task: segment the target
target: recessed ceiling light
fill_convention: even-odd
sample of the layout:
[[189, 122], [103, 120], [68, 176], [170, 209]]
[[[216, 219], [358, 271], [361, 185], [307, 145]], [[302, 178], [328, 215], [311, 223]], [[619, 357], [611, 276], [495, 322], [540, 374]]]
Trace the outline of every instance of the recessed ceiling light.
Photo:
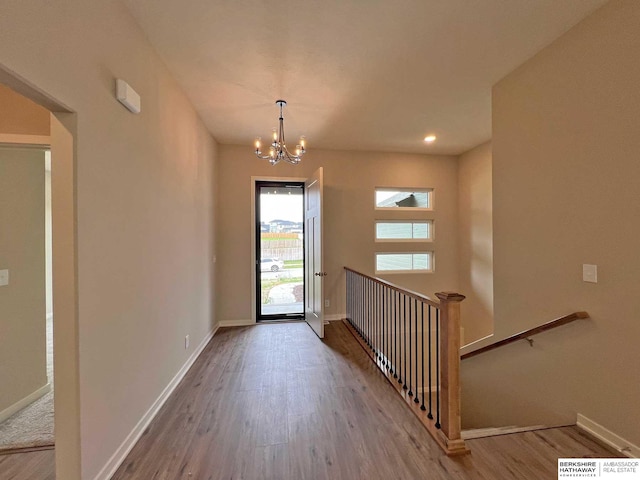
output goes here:
[[435, 141], [436, 140], [436, 136], [434, 135], [429, 135], [425, 137], [424, 140], [427, 143], [431, 143]]

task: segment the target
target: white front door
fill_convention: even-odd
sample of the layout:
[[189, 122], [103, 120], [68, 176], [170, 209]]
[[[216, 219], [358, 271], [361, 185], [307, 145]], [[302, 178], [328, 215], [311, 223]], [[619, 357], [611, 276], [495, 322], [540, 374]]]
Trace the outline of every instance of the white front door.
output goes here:
[[305, 209], [304, 213], [305, 225], [305, 309], [305, 320], [320, 338], [324, 338], [323, 281], [325, 275], [322, 259], [322, 207], [323, 185], [323, 171], [320, 167], [305, 183]]

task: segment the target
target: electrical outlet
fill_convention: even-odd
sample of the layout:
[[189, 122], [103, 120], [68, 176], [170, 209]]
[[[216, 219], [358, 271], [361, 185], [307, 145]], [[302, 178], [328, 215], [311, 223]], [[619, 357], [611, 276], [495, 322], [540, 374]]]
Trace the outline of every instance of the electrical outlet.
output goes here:
[[184, 343], [185, 347], [183, 348], [187, 349], [189, 348], [190, 342], [190, 336], [186, 334]]
[[327, 308], [331, 307], [330, 306], [330, 301], [329, 299], [325, 299], [324, 306]]

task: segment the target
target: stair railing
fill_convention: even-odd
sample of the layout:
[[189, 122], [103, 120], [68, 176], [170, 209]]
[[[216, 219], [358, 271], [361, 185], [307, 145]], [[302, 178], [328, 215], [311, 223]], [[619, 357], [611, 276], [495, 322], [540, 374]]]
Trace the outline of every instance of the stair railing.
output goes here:
[[520, 340], [526, 340], [533, 347], [534, 340], [530, 337], [570, 323], [576, 320], [589, 318], [589, 314], [584, 311], [578, 311], [567, 315], [560, 317], [541, 325], [515, 334], [477, 349], [461, 355], [462, 360], [487, 352]]
[[459, 293], [447, 292], [436, 293], [438, 301], [395, 285], [379, 278], [369, 276], [346, 267], [346, 291], [347, 327], [433, 437], [449, 456], [468, 452], [461, 434], [460, 399], [460, 303], [465, 297]]

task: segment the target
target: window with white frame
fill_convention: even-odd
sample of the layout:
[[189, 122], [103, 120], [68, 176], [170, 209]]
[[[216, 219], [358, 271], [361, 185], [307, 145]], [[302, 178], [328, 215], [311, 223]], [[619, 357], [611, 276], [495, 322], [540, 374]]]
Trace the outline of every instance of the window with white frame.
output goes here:
[[429, 241], [433, 239], [433, 220], [407, 221], [385, 220], [378, 220], [376, 223], [376, 241], [381, 242], [406, 242]]
[[375, 203], [376, 209], [412, 209], [431, 210], [433, 202], [433, 189], [422, 188], [418, 189], [402, 188], [387, 188], [377, 187], [375, 190]]
[[419, 273], [427, 273], [433, 271], [433, 252], [426, 252], [388, 253], [376, 253], [376, 273], [406, 273], [410, 272]]

